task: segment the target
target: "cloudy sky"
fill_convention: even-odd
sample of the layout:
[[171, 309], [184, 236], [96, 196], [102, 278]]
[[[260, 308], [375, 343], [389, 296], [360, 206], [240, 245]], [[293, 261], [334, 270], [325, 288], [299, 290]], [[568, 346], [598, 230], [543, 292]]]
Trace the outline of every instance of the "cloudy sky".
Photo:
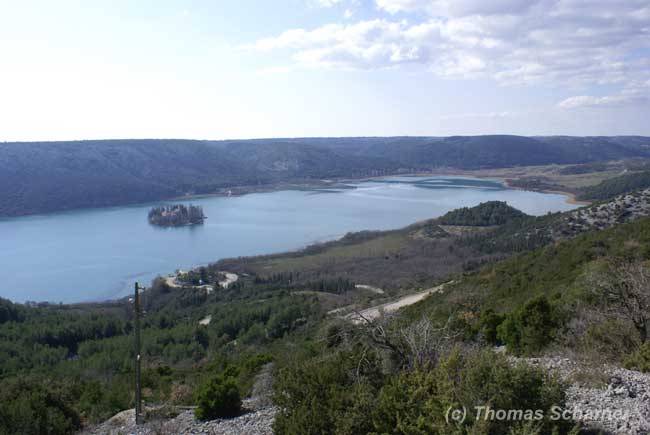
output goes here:
[[0, 0], [0, 140], [51, 140], [97, 138], [229, 138], [380, 135], [443, 135], [505, 133], [531, 135], [558, 134], [587, 135], [650, 134], [650, 0], [210, 0], [202, 1]]

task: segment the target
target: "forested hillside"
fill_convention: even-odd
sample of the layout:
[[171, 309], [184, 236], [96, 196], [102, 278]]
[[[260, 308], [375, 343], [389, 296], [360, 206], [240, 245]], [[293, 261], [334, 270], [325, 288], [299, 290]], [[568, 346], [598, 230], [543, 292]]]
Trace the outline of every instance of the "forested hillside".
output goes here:
[[210, 193], [236, 186], [267, 186], [283, 182], [310, 182], [324, 178], [373, 176], [440, 168], [473, 169], [556, 163], [583, 163], [601, 160], [650, 156], [650, 137], [575, 137], [459, 136], [446, 138], [426, 137], [275, 139], [228, 141], [164, 140], [122, 140], [22, 143], [0, 143], [0, 216], [14, 216], [86, 207], [96, 207], [141, 202], [190, 194]]
[[[294, 362], [280, 373], [276, 399], [281, 406], [275, 427], [281, 433], [319, 433], [309, 428], [337, 428], [326, 433], [469, 433], [494, 434], [600, 433], [602, 420], [597, 422], [548, 421], [544, 419], [527, 426], [514, 421], [502, 422], [474, 419], [471, 413], [453, 428], [444, 416], [449, 406], [467, 410], [486, 402], [496, 409], [545, 409], [550, 401], [564, 407], [595, 408], [604, 402], [590, 403], [594, 398], [614, 395], [605, 367], [609, 364], [647, 372], [650, 368], [650, 347], [647, 340], [648, 312], [629, 310], [632, 305], [647, 308], [648, 293], [650, 221], [645, 217], [632, 223], [618, 225], [603, 231], [594, 231], [483, 267], [478, 273], [465, 274], [418, 304], [404, 309], [397, 315], [361, 320], [356, 328], [342, 322], [332, 324], [324, 334], [326, 343], [318, 354]], [[633, 408], [636, 394], [625, 395], [614, 405], [629, 411], [629, 416], [607, 427], [606, 433], [646, 433], [638, 426], [646, 414]], [[572, 370], [560, 384], [545, 376], [558, 373], [548, 368], [542, 372], [535, 370], [541, 360], [555, 363], [566, 360]], [[492, 349], [494, 345], [509, 353], [508, 360]], [[625, 375], [647, 379], [639, 373], [619, 371]], [[531, 364], [514, 365], [515, 356]], [[546, 354], [565, 357], [539, 357]], [[575, 361], [588, 361], [583, 366]]]
[[510, 206], [506, 202], [498, 201], [489, 201], [474, 207], [464, 207], [459, 209], [453, 210], [438, 218], [439, 223], [446, 225], [475, 226], [485, 226], [502, 225], [514, 219], [523, 217], [524, 213]]
[[580, 199], [593, 200], [604, 200], [616, 195], [627, 193], [639, 189], [650, 187], [650, 170], [640, 172], [622, 175], [621, 176], [606, 180], [596, 185], [588, 187], [583, 189], [579, 196]]
[[[449, 213], [445, 219], [432, 219], [396, 231], [351, 233], [342, 239], [285, 254], [225, 260], [186, 274], [180, 283], [158, 278], [142, 296], [143, 392], [146, 404], [170, 407], [198, 405], [197, 417], [208, 420], [227, 410], [221, 391], [231, 391], [237, 414], [239, 399], [249, 393], [256, 374], [269, 360], [275, 363], [276, 433], [385, 433], [400, 424], [398, 433], [450, 433], [443, 411], [450, 405], [471, 407], [488, 401], [501, 408], [517, 405], [545, 410], [568, 401], [566, 386], [542, 371], [522, 365], [515, 366], [489, 347], [504, 344], [512, 355], [534, 355], [564, 345], [587, 358], [647, 370], [650, 366], [650, 349], [635, 322], [615, 299], [608, 304], [597, 285], [616, 285], [619, 266], [646, 274], [650, 236], [648, 192], [636, 192], [595, 206], [539, 217], [527, 216], [497, 201]], [[8, 405], [0, 409], [0, 433], [69, 433], [101, 421], [133, 405], [133, 305], [128, 298], [103, 304], [26, 306], [0, 300], [0, 399]], [[398, 313], [359, 323], [351, 322], [347, 314], [442, 282], [448, 283], [443, 290]], [[574, 421], [538, 421], [537, 432], [516, 431], [516, 422], [489, 422], [472, 433], [568, 433]], [[228, 286], [221, 286], [223, 271], [238, 273], [239, 279]], [[458, 433], [467, 433], [480, 422], [469, 418]], [[210, 292], [189, 277], [194, 274], [213, 287]], [[631, 210], [619, 219], [622, 208]]]

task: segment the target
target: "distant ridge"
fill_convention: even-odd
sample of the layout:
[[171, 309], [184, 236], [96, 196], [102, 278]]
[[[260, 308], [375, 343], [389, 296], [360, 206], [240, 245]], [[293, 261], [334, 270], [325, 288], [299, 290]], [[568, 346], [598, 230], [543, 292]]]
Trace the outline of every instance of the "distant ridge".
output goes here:
[[569, 164], [637, 157], [650, 157], [650, 138], [638, 136], [582, 137], [559, 136], [529, 137], [506, 135], [481, 136], [417, 137], [293, 138], [208, 141], [171, 139], [98, 140], [47, 142], [0, 142], [0, 216], [15, 216], [80, 208], [118, 205], [163, 199], [188, 194], [210, 193], [238, 186], [267, 186], [283, 182], [304, 182], [325, 178], [370, 176], [434, 170], [438, 168], [474, 169], [549, 164]]

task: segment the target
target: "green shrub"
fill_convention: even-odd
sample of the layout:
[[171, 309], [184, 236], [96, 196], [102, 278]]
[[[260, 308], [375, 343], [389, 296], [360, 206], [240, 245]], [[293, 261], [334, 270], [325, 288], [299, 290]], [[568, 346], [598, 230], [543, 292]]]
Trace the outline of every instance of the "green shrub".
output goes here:
[[376, 364], [360, 364], [361, 361], [373, 361], [373, 356], [369, 354], [364, 355], [353, 352], [336, 352], [327, 357], [296, 363], [279, 370], [274, 386], [275, 392], [273, 401], [280, 409], [274, 424], [274, 434], [311, 435], [334, 433], [351, 435], [367, 433], [372, 429], [368, 415], [372, 409], [373, 401], [378, 387], [372, 382], [381, 382], [381, 374], [372, 371]]
[[590, 325], [585, 332], [579, 336], [577, 341], [580, 347], [580, 351], [587, 354], [593, 359], [606, 360], [619, 362], [622, 356], [628, 355], [638, 348], [639, 344], [638, 340], [636, 339], [637, 333], [633, 326], [617, 319], [607, 319], [607, 320]]
[[[393, 378], [381, 389], [373, 419], [375, 430], [380, 433], [447, 434], [502, 434], [523, 428], [529, 422], [522, 420], [505, 421], [493, 419], [477, 418], [477, 407], [486, 405], [495, 410], [542, 410], [545, 418], [534, 422], [539, 428], [541, 433], [567, 433], [573, 427], [573, 422], [553, 421], [549, 418], [552, 406], [562, 406], [565, 401], [565, 390], [563, 385], [543, 372], [525, 365], [513, 366], [503, 357], [488, 350], [467, 356], [454, 352], [432, 370], [404, 372]], [[447, 423], [446, 413], [449, 408], [467, 410], [466, 419], [461, 423]]]
[[650, 372], [650, 343], [647, 342], [642, 345], [633, 353], [627, 357], [624, 361], [624, 367], [631, 370], [635, 370], [643, 372]]
[[108, 383], [102, 383], [98, 381], [91, 381], [83, 382], [78, 385], [78, 393], [75, 397], [76, 400], [71, 401], [86, 420], [93, 422], [100, 422], [125, 409], [133, 407], [133, 396], [123, 393], [132, 389], [132, 376], [114, 376]]
[[195, 415], [200, 420], [209, 420], [217, 418], [232, 417], [238, 415], [241, 410], [241, 399], [236, 380], [232, 377], [222, 375], [218, 375], [210, 378], [199, 387], [196, 397], [196, 406]]
[[497, 327], [504, 321], [505, 317], [504, 315], [496, 314], [491, 308], [481, 314], [480, 321], [480, 330], [482, 334], [485, 341], [489, 344], [494, 345], [498, 345], [502, 344], [498, 337]]
[[67, 403], [66, 392], [59, 387], [54, 386], [47, 382], [18, 379], [12, 380], [3, 380], [0, 385], [0, 434], [44, 434], [53, 435], [73, 433], [80, 428], [80, 417]]
[[[275, 403], [281, 408], [273, 427], [276, 434], [360, 434], [364, 433], [387, 434], [505, 434], [512, 430], [522, 434], [545, 433], [567, 433], [574, 423], [550, 421], [550, 409], [556, 405], [561, 407], [565, 401], [564, 385], [543, 372], [525, 365], [513, 366], [502, 356], [489, 351], [465, 355], [455, 351], [431, 367], [382, 376], [366, 365], [359, 373], [356, 369], [361, 354], [341, 352], [324, 360], [319, 358], [281, 371], [277, 379]], [[545, 417], [530, 424], [526, 421], [497, 421], [474, 418], [475, 406], [488, 405], [493, 409], [542, 410]], [[450, 407], [468, 409], [467, 419], [461, 424], [447, 423], [446, 414]], [[382, 364], [369, 356], [376, 369]]]
[[504, 321], [498, 326], [497, 331], [498, 338], [507, 345], [509, 350], [517, 354], [529, 354], [539, 352], [553, 340], [557, 329], [560, 323], [560, 317], [556, 308], [550, 303], [546, 297], [542, 295], [531, 300], [518, 309], [507, 315]]

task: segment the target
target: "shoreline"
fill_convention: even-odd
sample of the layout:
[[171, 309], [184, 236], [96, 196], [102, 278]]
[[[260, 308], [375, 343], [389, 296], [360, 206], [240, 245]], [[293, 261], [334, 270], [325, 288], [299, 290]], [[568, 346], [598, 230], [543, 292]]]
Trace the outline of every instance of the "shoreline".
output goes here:
[[[577, 200], [574, 194], [570, 192], [529, 188], [521, 188], [516, 186], [512, 186], [509, 182], [513, 178], [508, 178], [459, 170], [451, 170], [447, 169], [433, 172], [417, 172], [358, 178], [349, 178], [327, 179], [319, 180], [309, 183], [280, 183], [272, 185], [261, 186], [250, 190], [243, 188], [235, 195], [240, 196], [252, 193], [257, 193], [274, 192], [293, 189], [304, 190], [339, 186], [352, 183], [359, 183], [377, 180], [383, 180], [393, 177], [434, 177], [439, 176], [446, 177], [462, 177], [478, 179], [491, 180], [498, 182], [508, 189], [563, 195], [567, 203], [577, 205], [587, 205], [591, 203]], [[70, 305], [114, 302], [128, 296], [126, 296], [102, 300], [98, 300], [74, 302]], [[180, 197], [186, 200], [193, 198], [206, 198], [218, 196], [227, 196], [220, 191], [209, 194], [191, 195]], [[339, 240], [335, 237], [334, 239], [325, 241], [321, 240], [315, 243], [324, 243]], [[189, 266], [192, 269], [202, 266], [199, 264]], [[215, 259], [207, 263], [208, 265], [221, 259]], [[167, 274], [162, 273], [159, 275], [164, 278]], [[48, 303], [45, 300], [36, 303]], [[280, 254], [284, 252], [275, 252], [275, 254]], [[418, 224], [413, 222], [408, 225]]]
[[[512, 177], [496, 176], [485, 174], [476, 173], [468, 170], [456, 170], [448, 172], [444, 171], [432, 175], [459, 176], [467, 176], [475, 178], [497, 180], [500, 182], [506, 187], [510, 189], [517, 190], [562, 195], [566, 197], [566, 203], [574, 205], [578, 205], [587, 206], [592, 204], [590, 201], [578, 200], [576, 194], [573, 192], [561, 190], [530, 188], [524, 188], [512, 185], [510, 182], [516, 179], [521, 179], [521, 177], [513, 176]], [[501, 170], [505, 168], [497, 168]]]
[[587, 206], [592, 204], [590, 201], [578, 200], [576, 194], [572, 192], [564, 191], [560, 190], [542, 189], [537, 189], [531, 188], [527, 189], [516, 186], [511, 185], [509, 181], [512, 179], [503, 179], [504, 185], [509, 188], [515, 190], [529, 191], [543, 193], [553, 194], [557, 194], [562, 195], [566, 197], [565, 201], [569, 204], [576, 205]]
[[260, 186], [236, 186], [229, 188], [226, 192], [220, 191], [209, 193], [187, 195], [169, 198], [160, 201], [177, 201], [216, 197], [237, 197], [251, 194], [277, 192], [285, 190], [306, 190], [331, 187], [343, 184], [354, 183], [385, 179], [391, 177], [420, 177], [451, 176], [493, 180], [499, 182], [508, 189], [562, 195], [566, 197], [566, 203], [574, 205], [591, 205], [591, 201], [578, 200], [576, 194], [569, 191], [520, 187], [511, 185], [510, 181], [521, 177], [512, 177], [494, 176], [475, 173], [469, 170], [444, 170], [433, 172], [415, 172], [356, 178], [342, 178], [322, 179], [314, 182], [292, 183], [279, 183]]
[[[91, 206], [14, 215], [0, 215], [0, 221], [13, 219], [42, 217], [51, 215], [124, 207], [133, 207], [158, 204], [162, 202], [189, 201], [196, 199], [216, 197], [237, 197], [251, 194], [276, 192], [286, 190], [307, 190], [332, 187], [349, 183], [356, 183], [394, 177], [443, 176], [469, 177], [479, 179], [489, 179], [498, 181], [508, 188], [515, 190], [524, 190], [541, 193], [560, 194], [567, 197], [567, 203], [577, 205], [590, 205], [591, 202], [577, 200], [574, 193], [567, 191], [530, 188], [522, 188], [510, 185], [507, 180], [522, 178], [517, 176], [507, 177], [499, 175], [492, 175], [476, 172], [481, 170], [467, 170], [447, 168], [434, 171], [401, 173], [356, 178], [350, 177], [335, 178], [298, 182], [280, 182], [271, 184], [255, 186], [243, 185], [220, 189], [214, 192], [182, 195], [141, 202], [130, 202], [119, 204], [96, 206]], [[489, 170], [509, 169], [511, 168], [496, 168]]]

